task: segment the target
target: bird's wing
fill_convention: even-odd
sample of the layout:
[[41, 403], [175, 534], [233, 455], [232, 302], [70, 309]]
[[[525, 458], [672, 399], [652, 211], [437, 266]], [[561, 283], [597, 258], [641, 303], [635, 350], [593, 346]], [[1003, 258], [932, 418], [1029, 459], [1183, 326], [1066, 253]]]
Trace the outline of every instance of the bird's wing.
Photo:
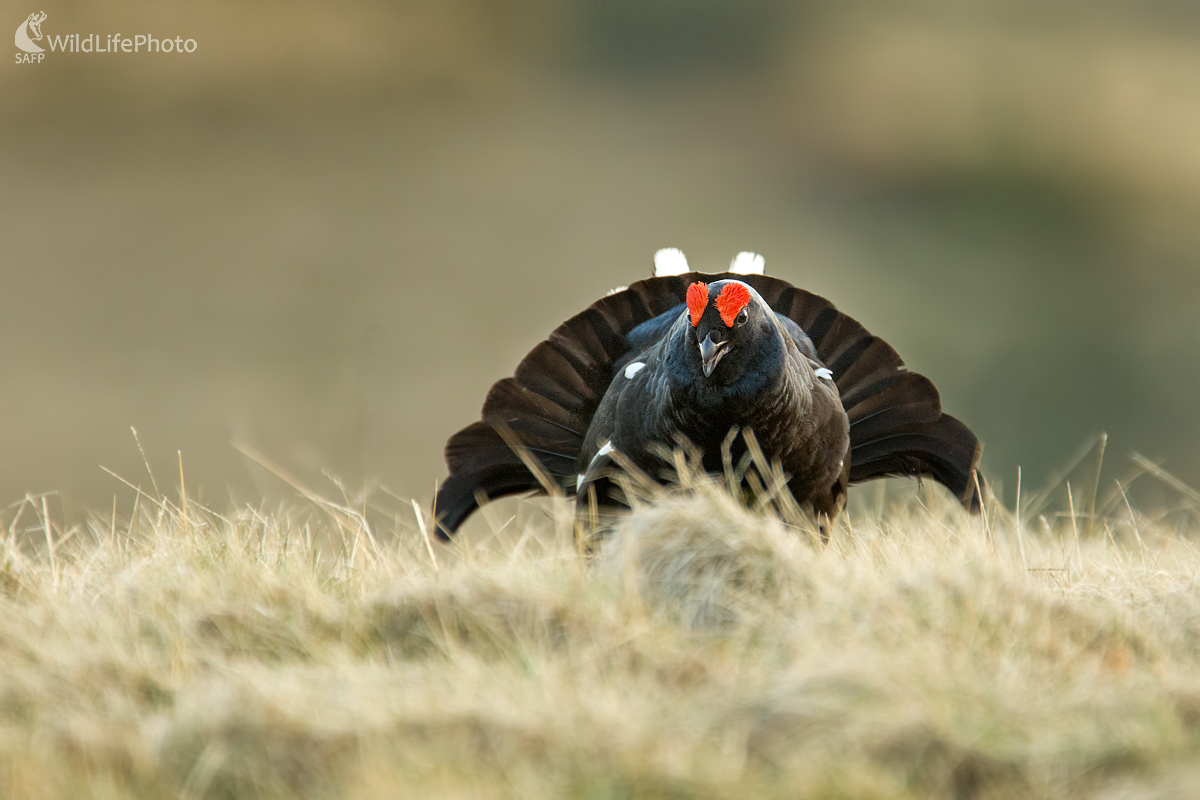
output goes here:
[[626, 336], [627, 352], [613, 364], [613, 375], [615, 380], [628, 365], [643, 357], [646, 351], [665, 337], [673, 324], [686, 309], [686, 305], [681, 303], [665, 312], [637, 325]]
[[777, 317], [787, 333], [797, 346], [801, 353], [812, 361], [817, 362], [818, 367], [823, 367], [814, 344], [798, 323], [783, 314], [776, 312]]

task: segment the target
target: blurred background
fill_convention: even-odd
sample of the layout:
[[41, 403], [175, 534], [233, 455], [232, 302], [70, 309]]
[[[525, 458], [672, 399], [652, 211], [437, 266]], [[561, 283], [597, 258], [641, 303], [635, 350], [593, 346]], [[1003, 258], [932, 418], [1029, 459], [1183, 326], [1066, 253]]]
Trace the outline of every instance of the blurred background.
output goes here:
[[133, 498], [101, 465], [141, 486], [150, 483], [129, 427], [136, 426], [158, 483], [176, 487], [181, 450], [189, 489], [217, 507], [294, 493], [230, 444], [239, 440], [323, 493], [331, 476], [428, 501], [445, 468], [440, 452], [447, 436], [476, 418], [486, 389], [561, 321], [615, 286], [648, 275], [656, 248], [679, 246], [699, 270], [720, 271], [743, 248], [764, 253], [769, 273], [826, 296], [893, 345], [941, 388], [945, 409], [968, 422], [986, 443], [984, 467], [1012, 503], [1019, 465], [1026, 493], [1045, 482], [1097, 431], [1110, 433], [1104, 469], [1119, 477], [1135, 449], [1194, 486], [1200, 484], [1200, 224], [1200, 6], [1189, 0], [965, 0], [955, 3], [751, 0], [451, 0], [432, 2], [266, 0], [4, 3], [1, 18], [13, 30], [33, 11], [45, 11], [44, 35], [139, 33], [196, 39], [195, 54], [47, 54], [42, 64], [0, 68], [0, 504], [56, 489], [67, 516]]

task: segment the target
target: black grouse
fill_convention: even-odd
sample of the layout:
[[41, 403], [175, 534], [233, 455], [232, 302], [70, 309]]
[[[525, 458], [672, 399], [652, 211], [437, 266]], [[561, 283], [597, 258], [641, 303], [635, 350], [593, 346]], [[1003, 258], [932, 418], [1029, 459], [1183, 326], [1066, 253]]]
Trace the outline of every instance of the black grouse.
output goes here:
[[939, 395], [931, 380], [905, 369], [897, 351], [823, 298], [764, 275], [762, 256], [744, 252], [734, 259], [730, 272], [712, 275], [689, 272], [682, 253], [670, 248], [656, 254], [656, 276], [607, 295], [561, 325], [521, 361], [513, 376], [495, 383], [486, 397], [481, 419], [449, 438], [444, 454], [451, 473], [437, 492], [434, 510], [442, 539], [455, 532], [481, 500], [544, 489], [525, 458], [567, 495], [577, 497], [579, 513], [589, 502], [620, 503], [619, 491], [610, 478], [620, 460], [665, 481], [668, 449], [687, 445], [700, 454], [705, 470], [720, 474], [726, 456], [730, 429], [750, 429], [767, 459], [780, 463], [795, 501], [830, 519], [843, 509], [848, 484], [889, 476], [928, 476], [948, 487], [971, 511], [979, 510], [984, 483], [976, 471], [982, 447], [968, 427], [942, 412]]

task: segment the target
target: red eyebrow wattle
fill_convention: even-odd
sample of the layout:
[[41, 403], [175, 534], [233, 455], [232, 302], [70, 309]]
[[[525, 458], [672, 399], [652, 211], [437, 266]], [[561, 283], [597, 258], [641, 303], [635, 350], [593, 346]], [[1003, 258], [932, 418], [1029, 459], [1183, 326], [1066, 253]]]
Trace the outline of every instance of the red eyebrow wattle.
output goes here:
[[751, 297], [749, 290], [744, 284], [734, 282], [728, 284], [723, 288], [715, 302], [722, 320], [727, 327], [732, 327], [738, 314], [749, 302]]
[[686, 298], [692, 326], [694, 327], [698, 325], [708, 304], [708, 291], [707, 284], [703, 282], [694, 282], [688, 288]]

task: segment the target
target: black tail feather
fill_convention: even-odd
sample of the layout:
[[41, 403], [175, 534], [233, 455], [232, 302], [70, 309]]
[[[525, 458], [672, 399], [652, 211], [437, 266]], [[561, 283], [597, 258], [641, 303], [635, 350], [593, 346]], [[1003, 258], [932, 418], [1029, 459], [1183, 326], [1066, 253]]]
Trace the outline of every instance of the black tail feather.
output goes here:
[[934, 422], [941, 416], [940, 399], [936, 389], [928, 379], [916, 373], [900, 372], [894, 379], [881, 386], [882, 381], [872, 385], [878, 389], [852, 405], [844, 404], [850, 423], [851, 443], [868, 441], [905, 424]]
[[552, 390], [546, 386], [539, 387], [541, 392], [521, 385], [511, 378], [496, 383], [489, 392], [483, 408], [483, 421], [492, 426], [502, 425], [514, 430], [526, 428], [524, 432], [537, 438], [527, 441], [523, 435], [521, 439], [529, 444], [553, 449], [561, 448], [563, 453], [573, 459], [576, 455], [587, 429], [587, 417], [569, 411], [561, 405], [545, 396]]
[[903, 367], [903, 363], [893, 348], [881, 339], [875, 338], [861, 354], [857, 360], [844, 367], [838, 378], [839, 391], [847, 408], [853, 407], [864, 397], [874, 393], [876, 385], [891, 381], [900, 375], [908, 374]]
[[434, 506], [437, 536], [446, 542], [463, 522], [478, 506], [478, 494], [493, 498], [536, 490], [540, 487], [529, 470], [519, 459], [517, 463], [496, 463], [475, 471], [452, 473], [438, 490]]
[[898, 426], [886, 434], [855, 444], [852, 438], [850, 482], [855, 483], [882, 477], [913, 476], [930, 476], [947, 487], [971, 512], [978, 512], [986, 495], [986, 484], [976, 470], [983, 446], [966, 425], [953, 417], [943, 414], [937, 421], [926, 423], [915, 422]]
[[[544, 487], [522, 459], [495, 428], [485, 422], [476, 422], [454, 435], [447, 443], [445, 454], [451, 473], [438, 489], [434, 509], [439, 538], [447, 539], [478, 506], [478, 493], [491, 498], [526, 492], [542, 492]], [[505, 426], [521, 441], [527, 457], [535, 459], [545, 473], [561, 484], [573, 484], [575, 469], [575, 455], [579, 446], [565, 435], [556, 440], [545, 436], [547, 430], [558, 431], [549, 420], [524, 416]]]

